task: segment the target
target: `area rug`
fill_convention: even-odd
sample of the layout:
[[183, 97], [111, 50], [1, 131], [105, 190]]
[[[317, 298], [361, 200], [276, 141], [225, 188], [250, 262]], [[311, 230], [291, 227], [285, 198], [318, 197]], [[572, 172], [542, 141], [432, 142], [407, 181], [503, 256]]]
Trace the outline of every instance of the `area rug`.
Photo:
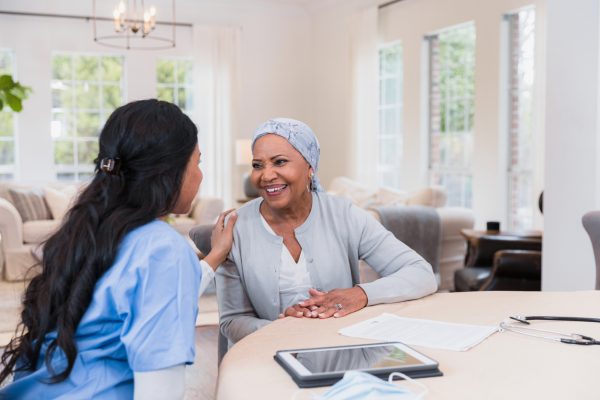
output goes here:
[[7, 345], [14, 333], [20, 317], [21, 301], [21, 296], [25, 286], [25, 282], [10, 282], [0, 281], [0, 347]]

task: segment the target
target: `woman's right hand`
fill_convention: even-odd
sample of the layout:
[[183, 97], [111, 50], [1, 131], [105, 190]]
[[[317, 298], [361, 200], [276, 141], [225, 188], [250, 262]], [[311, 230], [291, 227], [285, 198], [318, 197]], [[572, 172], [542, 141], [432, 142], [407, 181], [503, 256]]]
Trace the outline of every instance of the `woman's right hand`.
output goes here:
[[[224, 262], [231, 249], [233, 242], [233, 228], [237, 218], [237, 214], [235, 213], [235, 209], [230, 209], [222, 213], [221, 213], [213, 229], [211, 236], [211, 250], [209, 253], [203, 260], [209, 264], [213, 270], [216, 270], [220, 264]], [[225, 226], [225, 219], [228, 214], [230, 216]]]
[[313, 317], [311, 312], [312, 311], [305, 307], [301, 307], [298, 303], [294, 305], [289, 307], [284, 310], [284, 312], [279, 315], [279, 319], [284, 318], [289, 316], [298, 318], [303, 317]]

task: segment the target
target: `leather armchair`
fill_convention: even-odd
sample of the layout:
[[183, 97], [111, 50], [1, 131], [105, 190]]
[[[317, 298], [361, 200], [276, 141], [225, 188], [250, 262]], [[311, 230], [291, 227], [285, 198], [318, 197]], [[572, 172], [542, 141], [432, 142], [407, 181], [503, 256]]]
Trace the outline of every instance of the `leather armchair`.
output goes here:
[[512, 290], [535, 291], [541, 290], [541, 251], [527, 250], [502, 250], [496, 252], [494, 256], [494, 263], [489, 276], [480, 289], [481, 290]]
[[509, 290], [541, 290], [541, 238], [523, 238], [501, 235], [484, 235], [477, 239], [477, 243], [469, 245], [465, 262], [465, 268], [455, 271], [455, 277], [456, 291]]

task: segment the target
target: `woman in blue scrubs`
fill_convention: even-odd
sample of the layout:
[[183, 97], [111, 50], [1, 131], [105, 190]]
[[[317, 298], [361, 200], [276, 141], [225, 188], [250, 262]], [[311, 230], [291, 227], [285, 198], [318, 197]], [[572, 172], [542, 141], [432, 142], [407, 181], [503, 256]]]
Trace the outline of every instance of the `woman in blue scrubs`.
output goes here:
[[113, 112], [100, 133], [95, 175], [66, 216], [59, 230], [50, 237], [45, 244], [40, 274], [32, 279], [24, 295], [22, 317], [17, 333], [2, 355], [1, 384], [14, 374], [13, 382], [0, 389], [0, 399], [75, 399], [182, 398], [185, 387], [185, 365], [194, 362], [194, 330], [199, 295], [214, 275], [214, 269], [225, 260], [232, 244], [232, 229], [237, 215], [233, 212], [225, 225], [226, 212], [220, 215], [212, 235], [212, 250], [201, 263], [184, 238], [160, 218], [171, 213], [188, 213], [202, 179], [196, 126], [176, 105], [156, 100], [143, 100], [124, 105]]

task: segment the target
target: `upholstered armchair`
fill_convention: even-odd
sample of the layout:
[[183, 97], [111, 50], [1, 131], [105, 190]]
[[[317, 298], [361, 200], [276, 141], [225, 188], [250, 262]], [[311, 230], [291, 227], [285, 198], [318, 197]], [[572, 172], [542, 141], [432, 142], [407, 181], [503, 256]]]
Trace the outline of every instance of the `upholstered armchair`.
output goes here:
[[[43, 188], [11, 183], [1, 183], [0, 188], [0, 278], [10, 281], [28, 279], [35, 275], [39, 270], [30, 268], [38, 263], [42, 253], [42, 244], [60, 225], [64, 216], [78, 192], [78, 187], [74, 185], [54, 184]], [[196, 225], [214, 223], [223, 209], [223, 199], [211, 197], [198, 197], [194, 202], [189, 213], [185, 215], [175, 215], [168, 219], [169, 223], [187, 239], [189, 230]]]
[[592, 211], [585, 214], [582, 219], [582, 223], [584, 227], [590, 238], [595, 258], [596, 270], [596, 276], [595, 289], [598, 290], [600, 289], [600, 211]]

